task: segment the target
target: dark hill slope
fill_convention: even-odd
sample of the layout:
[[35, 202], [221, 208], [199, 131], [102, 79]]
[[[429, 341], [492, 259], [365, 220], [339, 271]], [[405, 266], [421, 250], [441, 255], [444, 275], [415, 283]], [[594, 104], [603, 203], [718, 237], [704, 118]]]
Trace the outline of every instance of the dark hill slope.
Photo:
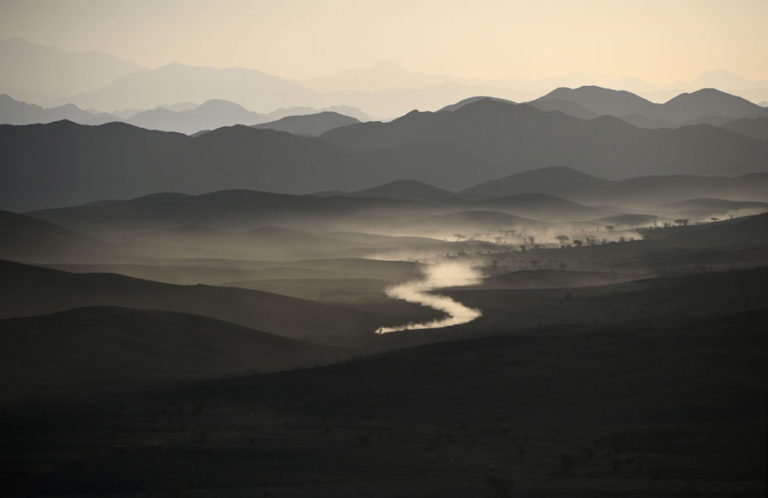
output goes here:
[[104, 204], [89, 204], [68, 208], [52, 209], [34, 212], [34, 216], [66, 225], [80, 225], [99, 226], [109, 229], [126, 228], [142, 226], [172, 226], [247, 227], [277, 224], [298, 218], [306, 220], [318, 219], [327, 220], [337, 216], [351, 216], [362, 213], [383, 211], [405, 207], [418, 207], [417, 204], [400, 200], [343, 196], [324, 197], [308, 195], [302, 196], [243, 190], [228, 190], [199, 195], [170, 193], [156, 194], [129, 200]]
[[310, 340], [314, 342], [340, 342], [369, 337], [381, 319], [369, 314], [336, 306], [251, 290], [201, 285], [184, 286], [160, 283], [112, 274], [77, 274], [15, 263], [0, 261], [0, 277], [4, 284], [0, 290], [0, 317], [7, 318], [49, 313], [87, 306], [111, 306], [172, 311], [197, 314], [227, 321], [282, 336]]
[[[765, 309], [705, 320], [654, 326], [623, 326], [568, 335], [557, 329], [531, 331], [528, 337], [500, 337], [451, 342], [409, 349], [322, 368], [188, 384], [177, 388], [103, 399], [99, 405], [47, 406], [35, 410], [18, 408], [3, 416], [7, 445], [3, 455], [8, 469], [28, 469], [14, 474], [18, 489], [28, 495], [97, 488], [102, 495], [170, 488], [180, 481], [189, 492], [232, 497], [246, 489], [297, 497], [332, 496], [388, 497], [406, 488], [418, 495], [453, 497], [482, 496], [605, 496], [605, 489], [618, 496], [694, 494], [762, 496], [765, 473], [765, 391], [768, 387], [768, 345], [764, 331]], [[115, 448], [104, 445], [105, 432], [118, 442]], [[30, 447], [29, 434], [36, 435], [35, 451], [20, 451]], [[302, 477], [323, 476], [309, 487]], [[163, 470], [147, 471], [149, 460]], [[318, 468], [318, 459], [335, 463]], [[60, 457], [68, 451], [75, 455], [69, 460]], [[163, 433], [154, 435], [152, 427], [162, 427]]]
[[448, 200], [455, 196], [453, 192], [435, 187], [424, 183], [412, 180], [397, 180], [386, 184], [354, 192], [348, 195], [356, 197], [376, 197], [405, 200], [420, 202], [431, 202]]
[[639, 176], [619, 181], [608, 180], [584, 173], [568, 167], [549, 167], [519, 173], [482, 183], [459, 192], [459, 195], [473, 199], [491, 199], [506, 196], [527, 193], [543, 193], [590, 204], [609, 203], [627, 203], [656, 204], [680, 201], [700, 197], [711, 197], [738, 200], [768, 200], [768, 173], [756, 173], [732, 177], [723, 177], [684, 175]]
[[48, 396], [60, 397], [91, 392], [135, 387], [154, 383], [217, 377], [261, 371], [271, 371], [315, 364], [333, 358], [334, 352], [329, 348], [298, 342], [218, 320], [190, 314], [120, 308], [98, 307], [77, 309], [41, 316], [0, 320], [0, 389], [3, 401]]
[[764, 140], [768, 140], [768, 117], [759, 117], [757, 118], [749, 118], [734, 120], [721, 125], [721, 127], [742, 135]]
[[0, 210], [0, 258], [22, 261], [37, 262], [90, 262], [118, 254], [118, 249], [90, 236], [80, 234], [53, 224], [27, 216]]

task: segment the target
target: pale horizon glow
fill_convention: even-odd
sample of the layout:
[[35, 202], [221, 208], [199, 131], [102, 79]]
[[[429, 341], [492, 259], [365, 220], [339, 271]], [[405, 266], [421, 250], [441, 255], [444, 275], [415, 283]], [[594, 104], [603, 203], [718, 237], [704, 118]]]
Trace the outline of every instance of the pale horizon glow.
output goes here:
[[244, 1], [210, 2], [187, 0], [139, 1], [91, 0], [54, 1], [48, 0], [5, 1], [0, 2], [0, 38], [21, 38], [30, 42], [72, 51], [100, 51], [150, 67], [157, 67], [173, 62], [201, 66], [250, 68], [291, 79], [309, 79], [370, 66], [381, 61], [391, 61], [417, 72], [480, 80], [545, 79], [576, 73], [599, 76], [604, 79], [636, 78], [659, 86], [692, 79], [706, 71], [724, 69], [754, 81], [768, 78], [768, 1], [657, 0], [509, 1], [414, 1], [390, 0], [385, 2], [341, 0], [315, 1]]

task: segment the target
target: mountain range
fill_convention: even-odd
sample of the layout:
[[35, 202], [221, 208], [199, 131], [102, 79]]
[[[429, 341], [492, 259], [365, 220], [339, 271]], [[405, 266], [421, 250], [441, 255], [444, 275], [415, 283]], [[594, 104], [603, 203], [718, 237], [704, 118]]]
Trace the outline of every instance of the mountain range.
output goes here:
[[90, 127], [64, 121], [44, 125], [0, 126], [0, 191], [4, 209], [19, 210], [87, 202], [107, 198], [127, 198], [163, 191], [197, 193], [235, 188], [294, 193], [311, 193], [326, 190], [352, 191], [400, 179], [414, 179], [440, 188], [460, 189], [522, 171], [556, 165], [568, 165], [587, 173], [613, 179], [664, 174], [732, 176], [767, 170], [768, 142], [708, 125], [685, 126], [677, 129], [642, 129], [608, 115], [586, 121], [557, 112], [545, 112], [528, 105], [481, 99], [449, 112], [412, 112], [389, 123], [361, 123], [333, 129], [318, 137], [302, 137], [286, 133], [239, 126], [223, 128], [194, 137], [142, 129], [119, 123]]
[[392, 118], [414, 109], [435, 110], [453, 102], [476, 95], [492, 95], [517, 101], [529, 101], [557, 87], [577, 87], [587, 84], [630, 90], [654, 101], [667, 101], [678, 94], [706, 88], [717, 88], [756, 102], [765, 101], [768, 96], [768, 81], [751, 81], [723, 70], [708, 71], [691, 80], [664, 86], [653, 85], [633, 78], [607, 78], [592, 74], [574, 73], [559, 77], [534, 80], [522, 78], [501, 80], [486, 80], [459, 78], [448, 75], [425, 74], [405, 68], [394, 62], [384, 62], [330, 76], [294, 81], [250, 69], [197, 67], [174, 63], [150, 69], [105, 54], [68, 52], [15, 39], [0, 40], [0, 57], [4, 70], [0, 80], [0, 93], [7, 93], [19, 99], [50, 107], [71, 103], [84, 108], [113, 113], [122, 109], [148, 109], [183, 102], [198, 104], [214, 99], [228, 100], [258, 112], [268, 112], [279, 106], [324, 108], [342, 104], [358, 107], [371, 115]]
[[[192, 134], [238, 124], [250, 125], [303, 135], [319, 135], [333, 128], [371, 119], [361, 111], [351, 106], [335, 106], [319, 109], [308, 107], [281, 108], [265, 114], [256, 113], [230, 101], [213, 99], [199, 105], [189, 104], [162, 106], [147, 111], [124, 111], [114, 114], [86, 111], [72, 104], [49, 108], [18, 101], [3, 93], [0, 97], [0, 121], [7, 124], [23, 124], [46, 123], [64, 119], [83, 124], [95, 125], [116, 121], [126, 122], [143, 128]], [[631, 93], [592, 86], [573, 89], [560, 88], [527, 104], [543, 111], [557, 111], [581, 119], [592, 119], [606, 114], [643, 128], [675, 128], [690, 124], [713, 124], [747, 136], [765, 138], [765, 132], [761, 127], [760, 118], [768, 118], [768, 109], [754, 104], [744, 99], [713, 89], [700, 90], [691, 94], [682, 94], [663, 104], [656, 104]], [[440, 111], [454, 111], [483, 99], [510, 104], [515, 103], [505, 99], [477, 96], [443, 107]], [[293, 116], [304, 116], [317, 113], [314, 118], [279, 120]], [[355, 120], [336, 117], [326, 113], [335, 113]]]
[[619, 91], [593, 86], [586, 86], [575, 89], [567, 88], [559, 88], [529, 103], [537, 108], [550, 111], [557, 110], [578, 118], [585, 119], [605, 115], [615, 116], [633, 125], [645, 128], [673, 128], [690, 124], [706, 124], [721, 125], [732, 120], [768, 116], [768, 110], [743, 98], [731, 95], [716, 89], [709, 88], [679, 95], [662, 104], [655, 103], [626, 91]]
[[[44, 108], [37, 105], [20, 102], [3, 93], [0, 97], [0, 120], [5, 123], [18, 125], [53, 122], [66, 119], [80, 124], [97, 125], [120, 121], [151, 130], [170, 131], [191, 134], [237, 124], [251, 125], [262, 124], [261, 128], [293, 132], [297, 134], [319, 134], [334, 127], [368, 120], [367, 116], [357, 109], [349, 106], [336, 106], [320, 110], [309, 107], [280, 108], [265, 114], [252, 112], [235, 103], [216, 99], [207, 101], [199, 105], [185, 105], [163, 106], [144, 111], [124, 111], [114, 114], [86, 111], [72, 104], [51, 108]], [[273, 124], [271, 122], [293, 116], [306, 116], [316, 114], [315, 118], [296, 119]], [[339, 117], [357, 116], [357, 118], [343, 119]], [[305, 119], [309, 119], [315, 125], [309, 125]]]
[[[240, 190], [219, 191], [200, 195], [157, 194], [129, 200], [92, 203], [72, 207], [41, 210], [22, 215], [5, 213], [0, 229], [0, 238], [8, 248], [18, 247], [18, 251], [3, 253], [8, 257], [28, 261], [51, 261], [50, 252], [55, 248], [60, 260], [93, 261], [105, 253], [118, 254], [115, 244], [109, 246], [93, 238], [78, 233], [110, 233], [117, 229], [138, 233], [168, 236], [183, 246], [197, 251], [202, 240], [230, 241], [230, 245], [247, 244], [251, 238], [261, 249], [251, 249], [251, 255], [273, 246], [303, 248], [310, 254], [338, 251], [342, 248], [404, 246], [408, 241], [379, 236], [374, 240], [361, 239], [348, 233], [319, 235], [278, 227], [294, 225], [298, 219], [310, 230], [321, 222], [331, 226], [340, 220], [369, 228], [385, 226], [393, 219], [403, 227], [425, 222], [437, 223], [437, 219], [423, 220], [436, 214], [462, 221], [481, 220], [484, 224], [494, 217], [516, 215], [520, 224], [533, 224], [522, 217], [540, 220], [593, 220], [619, 211], [612, 203], [663, 209], [668, 212], [724, 212], [748, 208], [764, 211], [768, 204], [768, 173], [752, 174], [739, 177], [663, 176], [634, 178], [621, 181], [611, 181], [564, 167], [553, 167], [524, 172], [475, 186], [456, 193], [412, 181], [398, 181], [347, 194], [292, 195]], [[36, 253], [23, 249], [40, 245]], [[119, 244], [120, 249], [128, 250], [127, 244]], [[645, 216], [643, 224], [654, 218]]]
[[60, 102], [67, 97], [84, 92], [92, 91], [109, 84], [116, 79], [129, 74], [147, 70], [144, 66], [116, 58], [100, 52], [74, 52], [33, 44], [19, 38], [0, 39], [0, 67], [4, 68], [0, 75], [0, 93], [9, 93], [21, 99], [41, 103]]

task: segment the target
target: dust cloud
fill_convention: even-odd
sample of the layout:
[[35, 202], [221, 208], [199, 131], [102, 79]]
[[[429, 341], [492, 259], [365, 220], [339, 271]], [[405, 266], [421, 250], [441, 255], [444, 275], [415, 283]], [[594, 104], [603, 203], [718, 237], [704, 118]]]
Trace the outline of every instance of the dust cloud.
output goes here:
[[430, 293], [436, 289], [479, 284], [483, 276], [473, 262], [452, 260], [438, 262], [424, 265], [424, 278], [395, 285], [386, 289], [386, 294], [392, 298], [414, 303], [444, 312], [447, 317], [424, 322], [409, 323], [397, 326], [381, 327], [376, 330], [376, 334], [382, 334], [407, 330], [428, 329], [442, 328], [471, 322], [483, 314], [480, 310], [468, 307], [447, 296]]

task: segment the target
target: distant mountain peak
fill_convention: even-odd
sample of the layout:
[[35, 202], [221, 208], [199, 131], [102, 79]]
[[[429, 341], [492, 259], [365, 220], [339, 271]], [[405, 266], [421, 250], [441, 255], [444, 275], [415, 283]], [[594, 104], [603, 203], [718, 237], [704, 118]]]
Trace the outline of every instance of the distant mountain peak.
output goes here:
[[196, 110], [226, 110], [247, 111], [245, 108], [238, 104], [224, 99], [209, 99], [198, 106]]
[[314, 136], [319, 136], [326, 132], [337, 128], [361, 123], [360, 121], [352, 117], [333, 111], [322, 111], [317, 113], [287, 116], [277, 120], [265, 123], [258, 124], [253, 126], [255, 128], [287, 132], [295, 135]]
[[414, 201], [433, 201], [446, 199], [455, 195], [447, 190], [441, 189], [420, 181], [411, 179], [402, 179], [390, 182], [374, 187], [351, 193], [350, 196], [361, 197], [379, 197], [396, 199]]
[[714, 115], [733, 118], [742, 117], [750, 113], [763, 111], [758, 105], [744, 98], [730, 94], [714, 88], [704, 88], [690, 93], [683, 93], [666, 102], [666, 106], [680, 108], [689, 108], [695, 111], [701, 115]]
[[624, 90], [617, 90], [594, 85], [585, 85], [575, 88], [559, 87], [533, 102], [558, 98], [563, 98], [567, 100], [577, 96], [592, 98], [611, 99], [615, 99], [619, 98], [633, 101], [639, 103], [645, 103], [650, 102], [645, 99], [631, 92]]
[[510, 100], [488, 96], [476, 96], [467, 98], [453, 104], [441, 108], [438, 112], [446, 111], [451, 112], [458, 110], [465, 106], [485, 101], [489, 101], [515, 105], [516, 103]]
[[748, 101], [742, 98], [725, 92], [715, 88], [702, 88], [692, 92], [684, 92], [669, 100], [667, 103], [694, 98], [715, 98], [739, 100]]

